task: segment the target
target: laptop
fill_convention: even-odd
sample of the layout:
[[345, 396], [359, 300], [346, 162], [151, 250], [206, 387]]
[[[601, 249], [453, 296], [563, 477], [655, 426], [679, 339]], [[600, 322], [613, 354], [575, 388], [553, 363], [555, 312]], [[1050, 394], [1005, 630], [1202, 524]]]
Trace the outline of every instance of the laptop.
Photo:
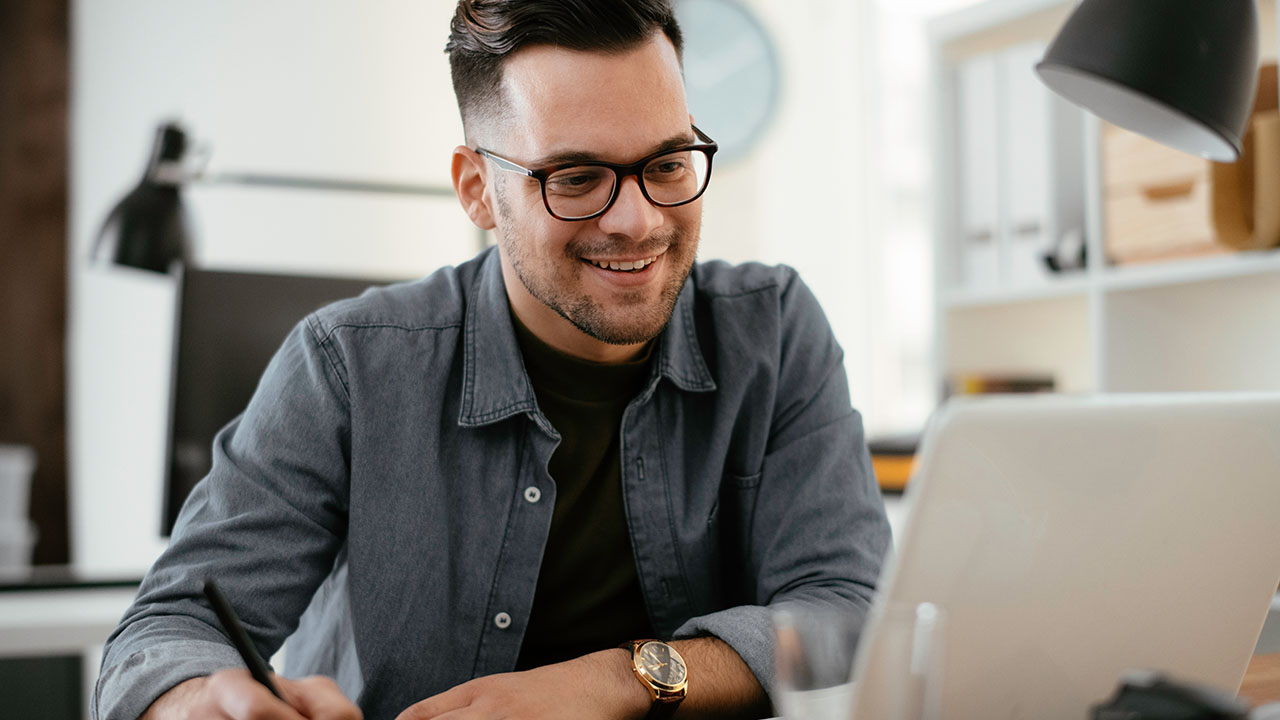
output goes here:
[[[1280, 393], [993, 397], [952, 401], [937, 413], [922, 442], [918, 468], [906, 491], [910, 510], [893, 559], [888, 563], [854, 666], [853, 719], [891, 720], [906, 706], [923, 702], [941, 710], [940, 719], [1089, 718], [1089, 707], [1110, 697], [1127, 671], [1144, 668], [1236, 693], [1280, 581]], [[930, 695], [904, 704], [903, 675], [910, 664], [894, 634], [901, 627], [883, 619], [902, 608], [921, 608], [920, 618], [944, 620], [914, 652], [932, 650], [933, 672], [921, 674], [911, 692]]]

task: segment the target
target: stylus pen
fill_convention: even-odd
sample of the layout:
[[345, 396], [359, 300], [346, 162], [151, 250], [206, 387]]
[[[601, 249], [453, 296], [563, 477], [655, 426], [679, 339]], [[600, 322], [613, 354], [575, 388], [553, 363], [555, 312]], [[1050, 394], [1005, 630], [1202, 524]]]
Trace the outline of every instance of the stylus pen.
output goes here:
[[206, 579], [203, 590], [224, 629], [247, 666], [253, 678], [263, 685], [279, 699], [284, 700], [270, 678], [270, 668], [262, 658], [231, 606], [213, 579]]

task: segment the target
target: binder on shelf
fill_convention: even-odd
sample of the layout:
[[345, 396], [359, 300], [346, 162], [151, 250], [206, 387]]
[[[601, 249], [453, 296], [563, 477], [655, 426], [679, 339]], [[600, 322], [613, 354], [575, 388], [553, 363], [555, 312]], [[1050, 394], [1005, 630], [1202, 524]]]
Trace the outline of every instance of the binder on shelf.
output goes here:
[[1004, 285], [1017, 288], [1039, 285], [1047, 281], [1049, 272], [1042, 256], [1050, 249], [1051, 225], [1051, 134], [1049, 93], [1034, 74], [1034, 65], [1043, 55], [1045, 45], [1036, 41], [1013, 47], [997, 55], [1003, 142], [1001, 146], [1001, 178], [1006, 200], [1001, 226], [1004, 278]]
[[1034, 74], [1034, 65], [1043, 55], [1045, 43], [1034, 41], [966, 59], [955, 64], [957, 131], [957, 289], [965, 292], [1020, 291], [1046, 285], [1064, 269], [1082, 269], [1080, 261], [1050, 263], [1045, 256], [1061, 256], [1064, 242], [1082, 246], [1085, 226], [1084, 193], [1084, 112], [1050, 93]]
[[967, 290], [984, 290], [997, 288], [1000, 278], [998, 240], [999, 216], [999, 184], [997, 121], [997, 77], [995, 56], [987, 54], [965, 61], [957, 67], [957, 96], [959, 127], [959, 253], [959, 286]]

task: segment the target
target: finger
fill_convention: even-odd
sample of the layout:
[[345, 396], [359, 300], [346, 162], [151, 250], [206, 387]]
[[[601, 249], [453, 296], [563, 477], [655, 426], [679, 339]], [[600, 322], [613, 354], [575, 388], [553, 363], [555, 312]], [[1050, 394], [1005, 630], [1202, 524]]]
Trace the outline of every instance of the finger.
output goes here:
[[311, 720], [362, 720], [362, 712], [342, 692], [335, 682], [330, 678], [322, 676], [313, 676], [290, 682], [290, 704]]
[[245, 669], [223, 670], [210, 677], [205, 689], [211, 704], [224, 714], [236, 720], [307, 720], [284, 701], [274, 696], [265, 686], [256, 681]]
[[406, 709], [398, 716], [396, 720], [430, 720], [441, 716], [451, 711], [467, 707], [470, 703], [471, 696], [469, 683], [465, 683], [449, 690], [419, 702]]

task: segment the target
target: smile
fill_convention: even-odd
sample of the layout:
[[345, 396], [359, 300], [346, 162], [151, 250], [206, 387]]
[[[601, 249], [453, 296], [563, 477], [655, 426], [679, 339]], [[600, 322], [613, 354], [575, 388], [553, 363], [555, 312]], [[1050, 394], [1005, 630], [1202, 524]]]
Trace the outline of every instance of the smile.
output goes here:
[[583, 257], [584, 261], [607, 270], [626, 272], [637, 272], [643, 269], [657, 260], [660, 255], [638, 260], [630, 261], [591, 260]]

